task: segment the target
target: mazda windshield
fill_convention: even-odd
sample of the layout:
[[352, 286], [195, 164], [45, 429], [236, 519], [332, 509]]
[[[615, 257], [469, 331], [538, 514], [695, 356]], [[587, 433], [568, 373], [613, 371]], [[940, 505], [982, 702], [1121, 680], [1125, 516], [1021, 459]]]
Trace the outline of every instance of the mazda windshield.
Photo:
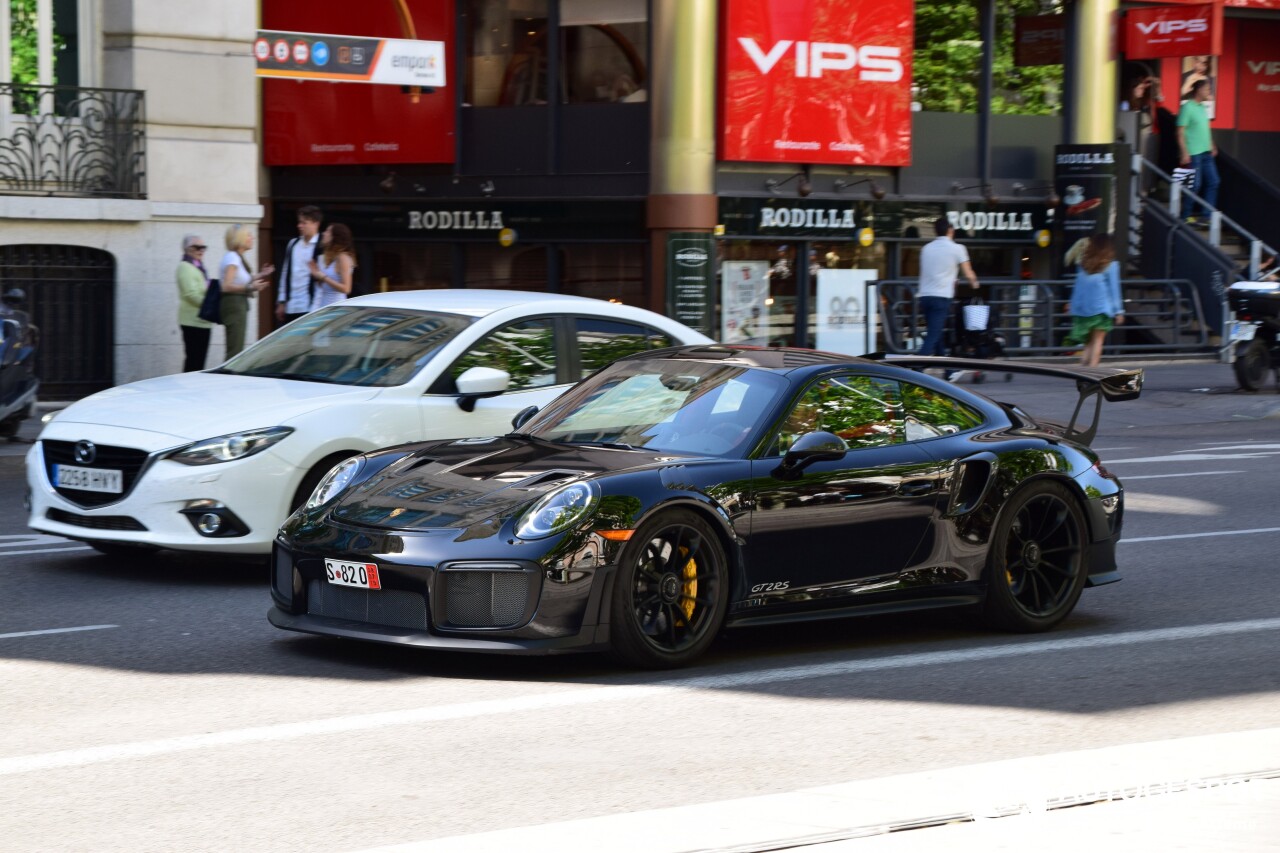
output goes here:
[[451, 314], [383, 307], [334, 306], [306, 315], [262, 340], [211, 372], [358, 386], [390, 387], [408, 382], [446, 344], [473, 322], [470, 318]]

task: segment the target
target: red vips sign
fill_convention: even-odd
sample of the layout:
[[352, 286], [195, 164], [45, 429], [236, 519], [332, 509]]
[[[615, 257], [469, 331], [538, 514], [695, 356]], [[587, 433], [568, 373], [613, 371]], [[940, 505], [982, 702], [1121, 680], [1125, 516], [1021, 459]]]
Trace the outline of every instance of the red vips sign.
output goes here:
[[1280, 21], [1240, 21], [1238, 81], [1238, 107], [1237, 128], [1241, 130], [1272, 132], [1280, 131]]
[[914, 14], [913, 0], [724, 0], [722, 49], [720, 155], [722, 160], [894, 166], [910, 165], [910, 96]]
[[1125, 56], [1129, 59], [1141, 59], [1198, 55], [1219, 55], [1222, 51], [1221, 7], [1211, 3], [1200, 5], [1177, 5], [1130, 9], [1126, 13]]

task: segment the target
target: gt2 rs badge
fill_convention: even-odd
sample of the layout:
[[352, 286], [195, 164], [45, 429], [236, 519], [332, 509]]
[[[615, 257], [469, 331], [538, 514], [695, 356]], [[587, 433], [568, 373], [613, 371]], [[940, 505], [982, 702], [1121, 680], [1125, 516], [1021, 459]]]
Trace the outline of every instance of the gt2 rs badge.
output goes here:
[[781, 591], [789, 588], [790, 581], [776, 582], [757, 584], [750, 589], [753, 594], [768, 592]]

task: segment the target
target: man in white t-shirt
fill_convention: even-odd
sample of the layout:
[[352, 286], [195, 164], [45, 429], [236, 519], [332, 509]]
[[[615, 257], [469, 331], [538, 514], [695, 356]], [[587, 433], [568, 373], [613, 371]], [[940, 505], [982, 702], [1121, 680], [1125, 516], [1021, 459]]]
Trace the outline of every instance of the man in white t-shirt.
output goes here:
[[944, 355], [944, 336], [947, 319], [950, 313], [958, 273], [963, 272], [974, 290], [980, 286], [972, 268], [966, 247], [954, 241], [954, 228], [945, 215], [935, 222], [936, 238], [921, 249], [918, 300], [926, 325], [925, 338], [918, 355]]
[[286, 247], [276, 288], [276, 320], [281, 324], [291, 322], [309, 312], [314, 290], [314, 284], [308, 264], [319, 255], [319, 233], [322, 216], [321, 210], [313, 205], [306, 205], [298, 210], [297, 217], [298, 236], [289, 241]]

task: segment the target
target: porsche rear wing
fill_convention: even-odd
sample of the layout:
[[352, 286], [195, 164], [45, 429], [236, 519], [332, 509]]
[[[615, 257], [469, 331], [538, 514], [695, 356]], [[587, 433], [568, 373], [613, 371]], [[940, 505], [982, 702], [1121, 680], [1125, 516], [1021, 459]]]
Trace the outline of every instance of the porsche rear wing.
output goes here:
[[[1064, 437], [1088, 445], [1096, 435], [1103, 398], [1109, 401], [1131, 400], [1140, 397], [1144, 376], [1143, 369], [1080, 366], [1014, 361], [999, 361], [933, 356], [919, 356], [872, 353], [863, 358], [912, 369], [922, 369], [993, 371], [1041, 376], [1075, 380], [1078, 398], [1073, 414], [1065, 427]], [[1087, 428], [1079, 422], [1087, 402], [1092, 398], [1094, 403], [1091, 417]]]

